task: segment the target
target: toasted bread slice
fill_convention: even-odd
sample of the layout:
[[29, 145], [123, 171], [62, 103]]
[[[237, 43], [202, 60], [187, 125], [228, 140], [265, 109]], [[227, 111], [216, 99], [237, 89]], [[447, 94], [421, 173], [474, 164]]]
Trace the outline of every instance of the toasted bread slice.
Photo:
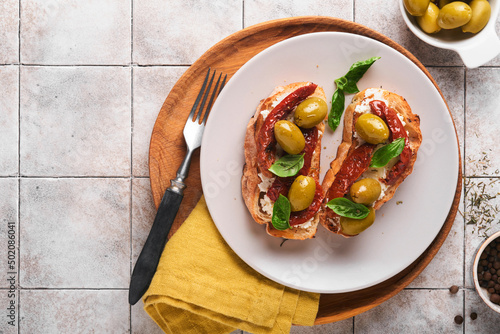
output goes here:
[[[326, 208], [326, 203], [332, 199], [328, 194], [332, 192], [331, 188], [342, 166], [355, 149], [365, 142], [357, 135], [355, 128], [355, 123], [360, 114], [367, 112], [371, 112], [369, 102], [375, 100], [383, 101], [388, 107], [396, 112], [403, 125], [408, 137], [408, 145], [411, 151], [408, 162], [403, 171], [388, 184], [384, 184], [384, 178], [389, 169], [393, 166], [395, 162], [385, 167], [385, 170], [369, 170], [365, 173], [371, 173], [370, 177], [378, 177], [384, 187], [381, 196], [371, 205], [376, 211], [385, 203], [393, 197], [397, 189], [407, 176], [411, 174], [417, 157], [417, 151], [422, 141], [422, 135], [420, 129], [420, 120], [419, 116], [413, 113], [406, 100], [402, 97], [396, 94], [383, 89], [375, 88], [370, 88], [357, 93], [353, 98], [351, 103], [347, 108], [344, 115], [343, 140], [338, 148], [336, 158], [332, 161], [323, 181], [322, 185], [325, 196], [322, 209], [321, 220], [322, 225], [332, 232], [348, 237], [352, 236], [343, 233], [340, 224], [340, 217], [334, 213], [331, 209]], [[366, 177], [367, 174], [363, 174], [360, 178]]]
[[[267, 233], [272, 236], [290, 239], [304, 239], [311, 238], [315, 235], [319, 221], [318, 213], [309, 221], [303, 224], [294, 226], [290, 229], [282, 230], [275, 229], [271, 223], [273, 203], [270, 202], [266, 195], [267, 190], [272, 183], [275, 177], [269, 170], [260, 168], [257, 158], [258, 154], [258, 147], [257, 143], [259, 133], [268, 114], [284, 99], [299, 88], [311, 84], [307, 82], [299, 82], [275, 88], [269, 97], [261, 101], [256, 110], [255, 114], [248, 123], [246, 133], [244, 145], [245, 157], [245, 164], [241, 181], [242, 185], [242, 195], [246, 205], [253, 218], [257, 223], [266, 225]], [[319, 172], [321, 148], [321, 140], [324, 130], [324, 121], [316, 125], [318, 132], [318, 137], [311, 161], [311, 167], [308, 175], [319, 181]], [[318, 86], [308, 97], [317, 97], [326, 101], [325, 94], [322, 88]], [[289, 115], [293, 115], [293, 110]]]

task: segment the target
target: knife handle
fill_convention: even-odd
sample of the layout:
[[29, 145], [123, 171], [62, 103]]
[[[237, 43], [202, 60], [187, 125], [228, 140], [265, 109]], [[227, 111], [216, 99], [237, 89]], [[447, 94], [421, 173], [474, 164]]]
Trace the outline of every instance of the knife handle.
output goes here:
[[157, 267], [162, 253], [166, 243], [167, 237], [180, 206], [183, 196], [182, 190], [185, 186], [181, 181], [179, 185], [172, 179], [172, 186], [166, 190], [160, 204], [150, 232], [141, 252], [136, 262], [131, 278], [129, 293], [129, 302], [132, 306], [139, 300], [148, 289]]

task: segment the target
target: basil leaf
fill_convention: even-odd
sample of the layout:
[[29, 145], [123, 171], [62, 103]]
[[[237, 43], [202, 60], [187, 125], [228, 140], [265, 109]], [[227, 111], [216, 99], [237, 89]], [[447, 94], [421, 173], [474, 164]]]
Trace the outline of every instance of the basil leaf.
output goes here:
[[350, 94], [354, 94], [360, 91], [359, 90], [356, 84], [376, 60], [380, 59], [380, 57], [373, 57], [364, 61], [360, 61], [353, 64], [345, 76], [347, 84], [345, 84], [343, 89], [345, 93]]
[[284, 196], [281, 193], [278, 198], [274, 204], [272, 218], [271, 222], [275, 229], [280, 230], [284, 230], [290, 228], [289, 220], [291, 212], [291, 208], [289, 200]]
[[404, 149], [405, 143], [405, 138], [399, 138], [388, 144], [383, 146], [376, 151], [374, 153], [371, 159], [370, 167], [377, 168], [383, 167], [392, 159], [400, 155]]
[[304, 164], [304, 154], [300, 155], [285, 155], [275, 162], [268, 170], [274, 174], [280, 177], [286, 177], [295, 176], [300, 170]]
[[375, 61], [381, 58], [379, 57], [373, 57], [367, 60], [355, 62], [350, 68], [346, 75], [334, 80], [337, 87], [332, 97], [332, 106], [328, 118], [328, 124], [334, 132], [340, 123], [340, 119], [343, 113], [345, 104], [345, 94], [354, 94], [360, 91], [357, 86], [357, 83]]
[[335, 131], [340, 124], [341, 117], [343, 113], [345, 105], [345, 97], [344, 93], [341, 89], [337, 88], [334, 93], [332, 97], [332, 104], [331, 109], [328, 116], [328, 123], [331, 129]]
[[331, 209], [337, 214], [344, 217], [355, 219], [362, 219], [367, 217], [370, 211], [365, 205], [352, 202], [348, 199], [343, 197], [338, 197], [340, 198], [335, 198], [328, 202], [326, 206]]
[[348, 79], [344, 76], [334, 80], [335, 84], [337, 85], [337, 89], [344, 91], [345, 86], [348, 84]]

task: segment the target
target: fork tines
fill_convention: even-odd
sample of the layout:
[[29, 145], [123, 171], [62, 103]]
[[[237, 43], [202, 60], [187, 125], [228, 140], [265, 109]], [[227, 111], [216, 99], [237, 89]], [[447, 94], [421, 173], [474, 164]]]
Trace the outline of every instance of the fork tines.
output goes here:
[[196, 118], [196, 122], [200, 123], [201, 116], [204, 112], [202, 123], [205, 123], [215, 98], [220, 92], [223, 88], [226, 82], [227, 74], [224, 77], [220, 85], [220, 81], [223, 73], [220, 73], [217, 81], [211, 95], [210, 99], [208, 103], [207, 108], [204, 108], [208, 97], [216, 74], [216, 70], [213, 71], [210, 81], [208, 82], [210, 76], [211, 68], [209, 68], [199, 93], [197, 97], [189, 115], [189, 119], [195, 121], [194, 119], [193, 119], [201, 99], [201, 104], [199, 108], [199, 112], [197, 113]]

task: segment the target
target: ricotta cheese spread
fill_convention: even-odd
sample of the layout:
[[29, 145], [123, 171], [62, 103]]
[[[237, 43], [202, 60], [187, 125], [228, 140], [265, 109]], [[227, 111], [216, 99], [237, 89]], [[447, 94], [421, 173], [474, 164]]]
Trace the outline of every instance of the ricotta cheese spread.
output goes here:
[[273, 204], [270, 199], [267, 195], [263, 195], [265, 196], [261, 199], [260, 200], [260, 205], [262, 209], [262, 211], [270, 215], [272, 215], [273, 211]]
[[369, 89], [367, 89], [365, 93], [365, 97], [361, 103], [355, 107], [355, 112], [361, 114], [368, 113], [372, 112], [369, 104], [370, 102], [375, 100], [379, 100], [383, 102], [389, 107], [389, 103], [383, 96], [383, 91], [379, 89], [373, 88]]
[[[269, 178], [265, 176], [261, 173], [258, 173], [258, 177], [262, 180], [261, 181], [258, 185], [260, 192], [266, 194], [268, 190], [274, 182], [275, 178]], [[263, 195], [265, 196], [259, 200], [261, 201], [259, 202], [263, 212], [268, 213], [266, 214], [272, 215], [273, 209], [273, 204], [270, 199], [267, 195]]]
[[263, 110], [259, 113], [263, 116], [264, 121], [266, 119], [270, 112], [270, 110]]
[[259, 188], [261, 192], [267, 193], [268, 189], [270, 188], [276, 178], [272, 178], [274, 177], [269, 178], [265, 176], [261, 173], [258, 173], [258, 177], [262, 180], [261, 181], [258, 185]]
[[299, 228], [304, 229], [310, 228], [313, 224], [314, 217], [311, 217], [309, 220], [302, 224], [292, 226], [295, 228]]

